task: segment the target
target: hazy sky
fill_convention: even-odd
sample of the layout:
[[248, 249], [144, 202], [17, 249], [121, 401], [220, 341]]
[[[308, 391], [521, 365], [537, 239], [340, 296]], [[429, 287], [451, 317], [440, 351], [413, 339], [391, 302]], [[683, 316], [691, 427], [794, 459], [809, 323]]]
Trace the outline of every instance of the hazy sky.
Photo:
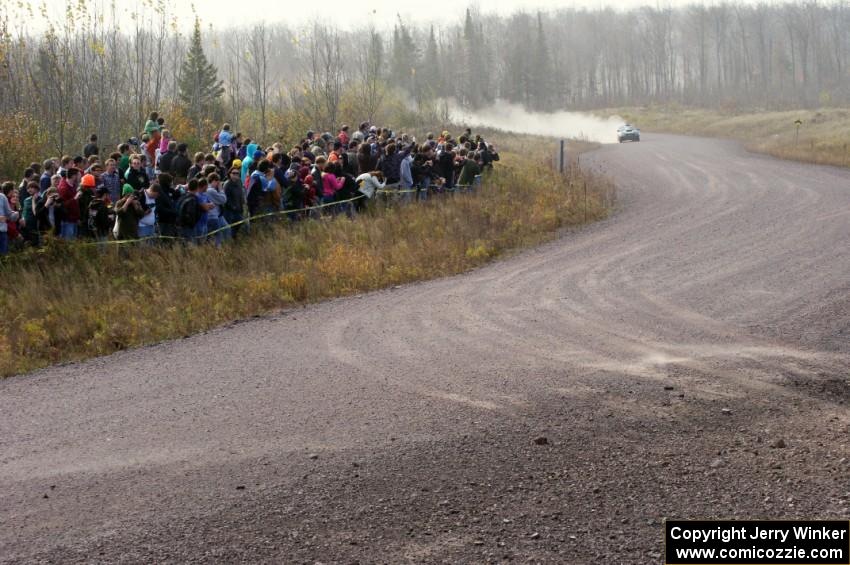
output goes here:
[[[298, 25], [318, 18], [324, 22], [332, 22], [339, 26], [348, 28], [361, 26], [373, 22], [378, 27], [391, 26], [399, 13], [406, 21], [430, 22], [441, 24], [452, 23], [462, 17], [467, 6], [480, 6], [484, 12], [495, 12], [501, 14], [510, 14], [519, 9], [532, 10], [540, 9], [549, 10], [565, 7], [584, 7], [593, 8], [607, 6], [623, 9], [644, 5], [674, 6], [688, 4], [692, 0], [623, 0], [613, 1], [591, 0], [488, 0], [481, 2], [462, 0], [444, 2], [405, 2], [398, 0], [304, 0], [273, 3], [253, 3], [254, 8], [246, 9], [249, 3], [230, 0], [195, 0], [194, 4], [201, 14], [204, 23], [219, 27], [237, 24], [250, 24], [261, 18]], [[192, 13], [191, 2], [183, 0], [169, 0], [169, 5], [188, 21]], [[141, 4], [140, 0], [115, 0], [119, 7], [131, 9]], [[64, 8], [67, 0], [44, 0], [50, 8]], [[95, 0], [99, 3], [105, 0]]]

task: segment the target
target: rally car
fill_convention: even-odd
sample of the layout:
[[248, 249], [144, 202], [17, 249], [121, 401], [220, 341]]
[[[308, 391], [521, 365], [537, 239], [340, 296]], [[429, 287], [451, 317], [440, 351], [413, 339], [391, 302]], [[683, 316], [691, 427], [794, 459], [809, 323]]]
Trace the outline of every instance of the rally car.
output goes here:
[[618, 129], [618, 140], [621, 144], [625, 141], [633, 141], [640, 142], [640, 130], [629, 124], [625, 124]]

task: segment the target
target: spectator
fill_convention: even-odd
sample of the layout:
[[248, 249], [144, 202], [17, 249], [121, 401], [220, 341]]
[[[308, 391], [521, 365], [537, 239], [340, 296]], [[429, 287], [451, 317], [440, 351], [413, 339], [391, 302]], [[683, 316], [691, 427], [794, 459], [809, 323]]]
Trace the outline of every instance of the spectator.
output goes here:
[[385, 154], [380, 163], [379, 169], [382, 171], [386, 180], [388, 187], [397, 187], [401, 180], [401, 163], [411, 151], [412, 146], [406, 148], [402, 151], [398, 151], [396, 143], [389, 143], [386, 147]]
[[118, 146], [118, 151], [121, 156], [117, 163], [119, 175], [123, 179], [126, 172], [129, 169], [131, 157], [130, 144], [124, 143]]
[[144, 131], [149, 137], [153, 137], [154, 134], [159, 134], [161, 126], [158, 121], [159, 117], [158, 112], [152, 112], [149, 117], [144, 127]]
[[198, 184], [196, 194], [201, 212], [201, 215], [195, 227], [195, 236], [198, 240], [198, 244], [203, 243], [206, 239], [208, 231], [208, 221], [210, 212], [215, 206], [207, 194], [207, 189], [209, 184], [206, 178], [201, 177], [196, 179]]
[[173, 238], [178, 236], [177, 221], [177, 212], [176, 203], [180, 197], [179, 192], [174, 189], [172, 176], [167, 173], [160, 173], [157, 180], [159, 187], [159, 193], [156, 199], [156, 220], [160, 231], [160, 235], [167, 238]]
[[322, 194], [322, 204], [328, 204], [337, 200], [337, 192], [343, 188], [345, 179], [340, 177], [341, 173], [341, 165], [337, 162], [335, 163], [328, 163], [321, 175], [323, 191]]
[[72, 166], [78, 169], [83, 175], [83, 171], [88, 168], [86, 160], [81, 156], [78, 155], [73, 158], [72, 162]]
[[61, 179], [58, 188], [58, 192], [61, 199], [64, 213], [63, 218], [60, 223], [60, 237], [68, 242], [77, 239], [80, 219], [80, 213], [79, 202], [77, 196], [77, 188], [80, 178], [80, 171], [72, 166], [66, 172], [65, 178]]
[[472, 188], [474, 185], [476, 177], [481, 174], [481, 168], [479, 164], [480, 154], [476, 153], [472, 158], [467, 158], [463, 163], [458, 179], [458, 186], [464, 188]]
[[97, 143], [98, 142], [98, 138], [96, 134], [92, 134], [89, 139], [89, 143], [84, 147], [83, 152], [83, 157], [88, 158], [95, 155], [99, 155], [100, 153]]
[[412, 170], [412, 164], [415, 158], [409, 153], [401, 159], [400, 172], [400, 188], [403, 193], [401, 196], [403, 202], [409, 202], [412, 198], [412, 191], [414, 187], [414, 182]]
[[52, 233], [58, 237], [61, 233], [61, 222], [64, 217], [64, 209], [61, 198], [59, 195], [57, 186], [61, 179], [58, 174], [52, 178], [50, 187], [44, 193], [36, 204], [36, 210], [38, 227], [41, 234], [45, 234]]
[[202, 173], [205, 163], [205, 157], [204, 153], [200, 152], [196, 152], [193, 160], [193, 164], [189, 170], [187, 175], [187, 179], [190, 180], [197, 178]]
[[19, 217], [19, 213], [13, 209], [6, 193], [15, 185], [9, 186], [8, 183], [4, 186], [4, 190], [0, 191], [0, 256], [8, 255], [9, 251], [9, 222], [17, 222]]
[[73, 161], [72, 157], [65, 155], [60, 160], [60, 166], [57, 172], [60, 176], [64, 178], [67, 174], [67, 170], [73, 166]]
[[350, 138], [348, 133], [349, 129], [349, 125], [343, 125], [340, 130], [337, 137], [343, 146], [347, 147], [351, 139]]
[[177, 204], [178, 218], [178, 223], [180, 234], [187, 242], [196, 243], [201, 243], [196, 239], [197, 227], [200, 223], [202, 211], [197, 195], [198, 187], [198, 181], [194, 179], [188, 182], [185, 193], [180, 199]]
[[150, 179], [146, 170], [142, 165], [142, 160], [141, 156], [137, 155], [132, 158], [130, 163], [130, 167], [124, 175], [125, 183], [133, 187], [134, 191], [139, 192], [149, 187], [150, 185]]
[[46, 159], [43, 164], [43, 172], [39, 180], [39, 192], [42, 194], [47, 191], [51, 184], [51, 177], [55, 174], [56, 166], [55, 159]]
[[259, 160], [264, 158], [265, 154], [259, 150], [257, 144], [252, 143], [247, 146], [247, 157], [242, 161], [241, 176], [241, 180], [244, 185], [250, 173], [251, 166], [255, 160]]
[[[287, 173], [287, 184], [282, 196], [282, 205], [284, 209], [290, 211], [301, 210], [304, 206], [305, 193], [304, 189], [303, 180], [299, 175], [300, 164], [294, 159]], [[290, 220], [296, 220], [300, 218], [300, 214], [294, 213], [289, 215]]]
[[177, 146], [177, 155], [175, 155], [171, 164], [169, 172], [177, 184], [182, 184], [188, 182], [189, 171], [192, 167], [192, 163], [188, 155], [188, 144], [182, 143]]
[[138, 229], [139, 221], [144, 215], [144, 210], [136, 195], [137, 194], [133, 187], [129, 184], [125, 184], [122, 189], [122, 198], [115, 204], [116, 222], [114, 230], [115, 239], [121, 241], [138, 239], [139, 235]]
[[108, 240], [109, 234], [113, 227], [114, 217], [112, 210], [109, 204], [109, 191], [105, 186], [101, 186], [96, 190], [95, 195], [89, 205], [88, 214], [89, 230], [98, 242], [104, 242]]
[[377, 163], [373, 156], [370, 145], [369, 143], [364, 143], [359, 146], [357, 157], [357, 172], [361, 175], [367, 173], [376, 169]]
[[121, 197], [121, 191], [123, 184], [117, 169], [117, 164], [115, 160], [110, 158], [106, 162], [106, 170], [101, 176], [101, 184], [107, 189], [109, 198], [111, 203], [116, 203]]
[[241, 176], [241, 164], [237, 166], [238, 161], [234, 161], [233, 166], [230, 170], [228, 179], [225, 183], [223, 188], [226, 200], [223, 209], [223, 214], [226, 221], [231, 227], [232, 238], [236, 239], [242, 227], [241, 223], [244, 217], [245, 199], [245, 191], [240, 180]]
[[366, 197], [367, 201], [360, 200], [355, 203], [355, 208], [359, 211], [363, 209], [367, 204], [371, 200], [375, 197], [377, 191], [385, 189], [386, 185], [383, 175], [380, 171], [374, 171], [361, 174], [355, 179], [358, 187], [358, 192]]
[[27, 188], [30, 182], [38, 178], [35, 172], [32, 167], [28, 167], [24, 172], [23, 177], [18, 187], [17, 192], [18, 198], [21, 203], [26, 197]]
[[453, 147], [451, 143], [447, 143], [442, 150], [438, 150], [436, 167], [438, 175], [444, 179], [445, 179], [445, 188], [449, 190], [453, 189], [454, 185], [454, 155], [452, 151]]
[[157, 150], [158, 156], [164, 155], [168, 149], [173, 140], [171, 132], [167, 129], [162, 129], [162, 137], [160, 141], [159, 146]]
[[232, 152], [233, 138], [231, 131], [231, 127], [229, 123], [225, 123], [222, 127], [222, 129], [218, 135], [218, 142], [221, 148], [219, 159], [224, 167], [229, 167], [232, 161], [234, 156]]
[[24, 200], [21, 207], [21, 221], [22, 233], [26, 242], [37, 247], [40, 243], [37, 215], [37, 205], [39, 194], [39, 183], [32, 181], [27, 185], [27, 196]]
[[177, 155], [177, 150], [178, 144], [172, 140], [168, 145], [166, 149], [161, 155], [159, 161], [159, 171], [162, 173], [167, 173], [172, 174], [173, 161]]
[[249, 186], [246, 200], [249, 212], [249, 217], [260, 213], [264, 198], [264, 192], [268, 189], [269, 183], [273, 181], [273, 168], [271, 162], [263, 159], [249, 177]]
[[78, 203], [80, 215], [79, 228], [80, 235], [84, 237], [89, 237], [93, 236], [89, 229], [89, 207], [92, 200], [95, 197], [96, 179], [92, 174], [83, 175], [76, 197]]
[[217, 232], [214, 234], [216, 247], [220, 247], [223, 241], [230, 238], [229, 230], [226, 229], [228, 224], [223, 214], [223, 209], [227, 201], [227, 197], [222, 188], [219, 175], [216, 173], [211, 173], [207, 178], [208, 186], [206, 194], [210, 202], [213, 206], [208, 210], [207, 227], [208, 232]]
[[139, 238], [153, 238], [156, 234], [157, 206], [157, 202], [160, 195], [160, 188], [158, 184], [154, 183], [140, 193], [136, 198], [142, 206], [143, 214], [138, 223], [137, 233]]

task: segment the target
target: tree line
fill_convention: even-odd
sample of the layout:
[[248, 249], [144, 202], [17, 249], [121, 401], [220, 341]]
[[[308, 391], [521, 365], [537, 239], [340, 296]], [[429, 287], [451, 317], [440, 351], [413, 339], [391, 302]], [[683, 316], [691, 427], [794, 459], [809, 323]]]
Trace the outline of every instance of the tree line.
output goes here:
[[[271, 21], [228, 29], [204, 28], [202, 10], [195, 22], [178, 21], [165, 0], [146, 0], [128, 13], [117, 9], [114, 2], [102, 8], [69, 1], [63, 14], [9, 2], [0, 7], [0, 111], [6, 132], [60, 152], [74, 151], [91, 132], [113, 142], [140, 130], [151, 109], [162, 109], [186, 136], [203, 137], [226, 120], [263, 138], [285, 138], [295, 130], [318, 128], [334, 131], [345, 119], [381, 119], [388, 111], [446, 117], [442, 99], [452, 98], [465, 107], [480, 107], [502, 99], [541, 111], [668, 103], [731, 109], [810, 107], [849, 103], [850, 11], [843, 0], [827, 3], [814, 1], [763, 4], [699, 3], [680, 8], [646, 7], [625, 11], [610, 9], [565, 9], [540, 13], [520, 11], [504, 18], [469, 9], [461, 20], [434, 26], [399, 19], [394, 25], [345, 31], [321, 22], [297, 27]], [[32, 19], [38, 19], [44, 31], [33, 32]]]

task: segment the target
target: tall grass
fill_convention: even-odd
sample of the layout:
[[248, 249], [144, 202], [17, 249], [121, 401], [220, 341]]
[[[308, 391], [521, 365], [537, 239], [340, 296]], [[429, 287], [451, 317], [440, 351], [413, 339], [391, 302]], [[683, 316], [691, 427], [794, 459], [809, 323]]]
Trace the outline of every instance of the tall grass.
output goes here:
[[426, 203], [402, 206], [379, 206], [352, 220], [343, 217], [265, 227], [240, 243], [217, 249], [213, 247], [117, 248], [102, 249], [54, 242], [43, 250], [14, 256], [0, 267], [0, 313], [0, 375], [7, 376], [58, 363], [107, 354], [131, 347], [192, 334], [235, 320], [299, 304], [429, 278], [455, 274], [483, 264], [509, 251], [547, 240], [561, 228], [605, 217], [613, 190], [606, 180], [576, 171], [562, 177], [543, 164], [531, 163], [515, 154], [503, 153], [501, 166], [487, 178], [478, 193], [434, 198]]
[[[675, 106], [621, 108], [599, 111], [600, 115], [619, 115], [644, 130], [662, 132], [730, 138], [742, 141], [748, 149], [782, 158], [827, 165], [850, 166], [850, 110], [838, 108], [812, 110], [774, 111], [739, 113], [728, 113], [714, 110], [686, 108]], [[802, 121], [798, 136], [796, 125], [797, 120]]]

